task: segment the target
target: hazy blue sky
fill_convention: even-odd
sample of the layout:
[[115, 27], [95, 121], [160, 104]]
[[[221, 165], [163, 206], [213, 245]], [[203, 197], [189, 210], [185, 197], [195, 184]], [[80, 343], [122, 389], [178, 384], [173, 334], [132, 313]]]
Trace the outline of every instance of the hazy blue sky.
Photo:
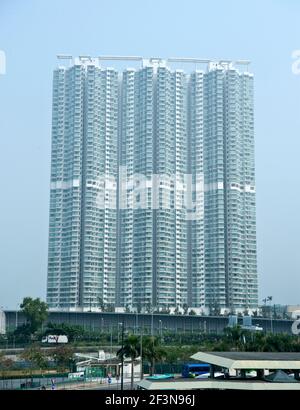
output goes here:
[[250, 59], [255, 78], [256, 175], [257, 181], [258, 267], [261, 299], [267, 295], [273, 295], [275, 303], [300, 303], [300, 135], [300, 76], [292, 73], [292, 51], [300, 48], [300, 1], [273, 1], [129, 0], [50, 0], [0, 0], [0, 49], [6, 53], [6, 75], [0, 75], [0, 196], [0, 306], [15, 308], [22, 298], [28, 295], [45, 297], [46, 285], [50, 155], [52, 71], [57, 64], [56, 57], [58, 53], [99, 55], [104, 54], [159, 56], [163, 57], [176, 56], [234, 59]]

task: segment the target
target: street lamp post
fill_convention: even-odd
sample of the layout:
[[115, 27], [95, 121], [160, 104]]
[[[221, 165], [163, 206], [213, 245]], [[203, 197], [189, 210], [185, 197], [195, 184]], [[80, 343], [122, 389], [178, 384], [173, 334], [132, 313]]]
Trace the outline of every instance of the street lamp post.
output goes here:
[[121, 391], [123, 391], [124, 383], [124, 322], [122, 322], [122, 336], [121, 341], [122, 345], [121, 350]]
[[159, 329], [160, 337], [162, 337], [162, 320], [159, 320]]
[[268, 300], [270, 301], [270, 318], [271, 330], [272, 335], [273, 333], [273, 315], [271, 302], [273, 298], [272, 296], [268, 296]]
[[153, 311], [151, 314], [151, 336], [153, 336]]
[[2, 313], [4, 310], [3, 306], [0, 306], [0, 330], [2, 330], [3, 324], [2, 323], [3, 317], [3, 313]]
[[271, 332], [273, 335], [273, 322], [272, 311], [272, 307], [271, 302], [273, 298], [272, 296], [267, 296], [267, 297], [263, 299], [263, 301], [266, 307], [266, 303], [269, 302], [270, 302], [270, 322]]
[[18, 312], [19, 304], [17, 304], [16, 311], [16, 320], [15, 327], [17, 330], [18, 326]]
[[135, 330], [135, 334], [138, 334], [138, 313], [136, 310], [136, 317]]
[[142, 381], [143, 378], [143, 335], [142, 328], [141, 328], [140, 345], [140, 356], [141, 360], [140, 361], [140, 377]]
[[113, 345], [112, 347], [113, 343], [113, 329], [111, 324], [110, 329], [110, 337], [111, 357], [113, 356]]
[[152, 307], [151, 312], [151, 335], [153, 338], [154, 334], [154, 315], [153, 317], [154, 311], [154, 307]]

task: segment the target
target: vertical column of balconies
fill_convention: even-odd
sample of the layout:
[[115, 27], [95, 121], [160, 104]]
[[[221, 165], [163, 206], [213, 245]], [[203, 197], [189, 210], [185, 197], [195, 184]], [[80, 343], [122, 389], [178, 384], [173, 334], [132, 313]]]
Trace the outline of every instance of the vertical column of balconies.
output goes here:
[[189, 237], [188, 251], [189, 265], [189, 275], [188, 279], [189, 293], [189, 306], [200, 307], [205, 305], [204, 257], [204, 214], [203, 157], [203, 81], [204, 73], [200, 71], [196, 71], [191, 74], [189, 84], [189, 118], [189, 124], [188, 128], [189, 132], [188, 151], [188, 174], [192, 174], [192, 181], [194, 189], [192, 199], [195, 209], [191, 215], [191, 220], [188, 221]]
[[59, 303], [60, 280], [61, 260], [62, 232], [62, 206], [63, 192], [56, 183], [62, 181], [63, 173], [63, 156], [64, 138], [65, 106], [65, 68], [63, 67], [54, 71], [53, 80], [53, 98], [52, 121], [52, 135], [51, 158], [50, 204], [49, 225], [48, 260], [47, 293], [47, 302], [51, 308], [57, 307]]
[[244, 203], [244, 247], [244, 267], [245, 271], [244, 276], [244, 282], [246, 305], [250, 308], [256, 308], [258, 304], [257, 264], [256, 235], [256, 200], [255, 177], [254, 129], [253, 96], [253, 75], [249, 73], [245, 73], [240, 76], [241, 115], [241, 128], [243, 136], [243, 175], [244, 193], [243, 197]]
[[205, 251], [205, 295], [206, 305], [211, 308], [226, 307], [226, 283], [227, 279], [225, 266], [226, 256], [225, 231], [224, 171], [224, 121], [223, 117], [224, 113], [223, 88], [223, 69], [218, 67], [209, 71], [204, 75], [204, 182], [205, 198], [204, 202], [205, 210], [205, 225], [204, 229]]
[[226, 204], [225, 229], [227, 257], [226, 260], [227, 293], [227, 305], [232, 308], [241, 307], [246, 301], [244, 258], [245, 253], [244, 244], [245, 231], [244, 230], [244, 214], [243, 197], [244, 193], [243, 174], [244, 159], [241, 123], [241, 105], [242, 101], [240, 93], [240, 76], [236, 69], [230, 69], [225, 71], [224, 80], [224, 129], [225, 161], [226, 196], [225, 200]]
[[[151, 181], [153, 170], [153, 138], [154, 120], [153, 116], [154, 80], [153, 67], [146, 67], [136, 72], [135, 91], [135, 124], [134, 147], [134, 160], [133, 169], [135, 175], [141, 174], [141, 178], [136, 177], [134, 182], [135, 188], [133, 198], [135, 208], [133, 214], [133, 258], [132, 281], [132, 289], [133, 305], [138, 307], [153, 306], [153, 262], [153, 227], [152, 192]], [[145, 205], [140, 202], [144, 202], [142, 196], [145, 192]], [[148, 179], [144, 190], [144, 184], [144, 178]], [[137, 192], [139, 187], [141, 187], [141, 193]]]
[[175, 169], [175, 154], [174, 113], [173, 107], [174, 105], [174, 82], [172, 74], [168, 68], [164, 67], [156, 67], [156, 102], [154, 107], [156, 122], [155, 120], [154, 143], [156, 148], [155, 163], [155, 172], [156, 176], [154, 189], [156, 200], [154, 206], [154, 215], [156, 226], [155, 236], [156, 246], [156, 250], [154, 259], [156, 275], [156, 306], [163, 307], [174, 306], [176, 294], [176, 267], [175, 236], [175, 226], [174, 224], [175, 212], [168, 203], [168, 199], [170, 195], [172, 187], [172, 181], [171, 179]]
[[[82, 259], [81, 264], [82, 276], [82, 306], [87, 307], [97, 307], [103, 303], [114, 303], [114, 294], [112, 290], [114, 281], [115, 269], [113, 265], [116, 260], [115, 251], [116, 234], [115, 230], [116, 222], [116, 204], [112, 207], [115, 196], [114, 189], [110, 186], [115, 182], [109, 177], [115, 177], [117, 172], [116, 165], [116, 144], [117, 102], [116, 89], [117, 85], [116, 74], [113, 70], [103, 70], [94, 65], [87, 65], [85, 108], [85, 127], [83, 181], [83, 204]], [[108, 162], [112, 162], [112, 168], [108, 168]], [[106, 276], [110, 276], [109, 281]], [[106, 207], [108, 202], [110, 206]]]
[[188, 291], [187, 252], [189, 244], [187, 242], [187, 214], [186, 205], [184, 199], [185, 192], [184, 177], [187, 171], [187, 81], [186, 74], [181, 70], [177, 70], [172, 73], [173, 85], [173, 110], [174, 114], [173, 118], [174, 140], [174, 156], [173, 161], [174, 165], [173, 174], [176, 180], [174, 193], [175, 209], [172, 215], [173, 219], [171, 222], [174, 227], [175, 237], [175, 275], [176, 289], [175, 298], [173, 306], [177, 306], [182, 307], [188, 303]]
[[217, 67], [205, 74], [204, 140], [205, 200], [205, 270], [206, 306], [228, 307], [233, 309], [255, 307], [257, 303], [256, 239], [255, 218], [254, 144], [253, 137], [253, 99], [252, 76], [248, 74], [240, 74], [237, 70], [230, 67]]
[[135, 91], [136, 71], [132, 69], [127, 69], [123, 74], [121, 89], [120, 136], [120, 169], [121, 175], [119, 175], [121, 187], [120, 190], [119, 204], [121, 208], [119, 210], [120, 225], [119, 236], [119, 252], [118, 277], [119, 282], [117, 285], [119, 294], [118, 297], [120, 306], [131, 307], [133, 303], [132, 294], [133, 251], [133, 209], [132, 186], [129, 184], [133, 177], [134, 169], [134, 150], [135, 128], [135, 113], [136, 109], [135, 102], [136, 95]]
[[[49, 246], [47, 301], [50, 307], [75, 307], [79, 301], [78, 285], [80, 272], [79, 265], [80, 256], [81, 196], [80, 186], [81, 180], [81, 159], [83, 124], [82, 112], [83, 102], [83, 86], [84, 74], [80, 65], [75, 65], [68, 70], [59, 68], [54, 73], [52, 147], [50, 211]], [[53, 265], [55, 273], [55, 298], [53, 292]]]
[[82, 164], [83, 117], [84, 93], [84, 69], [80, 64], [76, 64], [66, 71], [66, 82], [65, 97], [66, 99], [65, 112], [64, 162], [62, 187], [63, 191], [63, 201], [62, 205], [63, 217], [63, 232], [61, 266], [60, 297], [59, 307], [73, 307], [77, 306], [79, 299], [80, 263], [81, 229], [81, 186]]
[[105, 203], [104, 218], [104, 272], [103, 295], [104, 303], [114, 306], [115, 300], [116, 257], [116, 201], [117, 165], [117, 151], [118, 129], [118, 74], [116, 70], [112, 69], [106, 69], [103, 73], [105, 79], [106, 89], [106, 104], [105, 127], [105, 175], [112, 177], [108, 182], [108, 186], [106, 186], [106, 195], [114, 195], [112, 204], [109, 196]]
[[225, 118], [225, 131], [226, 153], [227, 221], [226, 225], [227, 245], [228, 291], [228, 306], [234, 309], [254, 307], [257, 303], [256, 264], [255, 197], [254, 162], [253, 121], [253, 113], [252, 77], [246, 74], [240, 74], [236, 69], [227, 70], [224, 80]]

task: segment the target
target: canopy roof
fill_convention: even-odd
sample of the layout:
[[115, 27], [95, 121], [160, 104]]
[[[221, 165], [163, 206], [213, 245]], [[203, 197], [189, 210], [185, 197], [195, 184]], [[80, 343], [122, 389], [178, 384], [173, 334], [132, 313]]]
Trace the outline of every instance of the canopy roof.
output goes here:
[[191, 356], [192, 359], [211, 364], [221, 367], [231, 369], [300, 369], [300, 353], [295, 353], [253, 352], [199, 352]]

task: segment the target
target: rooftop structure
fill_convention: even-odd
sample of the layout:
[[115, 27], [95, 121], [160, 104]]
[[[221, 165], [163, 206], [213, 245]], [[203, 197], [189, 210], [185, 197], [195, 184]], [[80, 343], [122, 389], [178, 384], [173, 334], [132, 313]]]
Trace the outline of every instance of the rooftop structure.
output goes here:
[[192, 356], [192, 359], [209, 363], [216, 366], [237, 370], [246, 369], [296, 369], [300, 369], [300, 353], [296, 353], [284, 352], [280, 353], [274, 352], [198, 352]]

